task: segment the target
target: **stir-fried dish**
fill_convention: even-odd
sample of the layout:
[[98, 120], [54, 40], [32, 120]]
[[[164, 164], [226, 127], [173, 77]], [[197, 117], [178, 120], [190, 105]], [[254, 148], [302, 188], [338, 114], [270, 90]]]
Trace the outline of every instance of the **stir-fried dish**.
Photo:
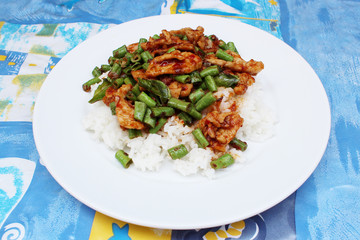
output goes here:
[[[193, 127], [193, 135], [200, 148], [209, 148], [221, 157], [211, 161], [211, 166], [216, 169], [227, 167], [235, 161], [230, 154], [225, 151], [231, 147], [244, 151], [247, 146], [246, 142], [236, 138], [236, 134], [243, 124], [244, 119], [238, 114], [236, 101], [229, 105], [226, 112], [219, 107], [223, 97], [217, 93], [219, 87], [233, 88], [233, 96], [245, 94], [247, 90], [255, 81], [254, 77], [265, 67], [261, 61], [250, 60], [246, 62], [239, 54], [233, 42], [225, 42], [214, 35], [204, 35], [204, 28], [200, 26], [195, 29], [187, 28], [172, 31], [162, 30], [161, 34], [152, 36], [148, 39], [142, 38], [136, 44], [124, 45], [113, 51], [113, 55], [108, 59], [108, 63], [94, 68], [92, 73], [94, 78], [83, 84], [84, 91], [90, 92], [92, 85], [97, 84], [97, 87], [92, 98], [89, 102], [103, 101], [117, 118], [122, 129], [127, 131], [131, 139], [140, 136], [144, 133], [155, 134], [163, 127], [169, 117], [176, 115], [186, 125]], [[172, 159], [181, 158], [189, 152], [183, 144], [167, 150]], [[130, 166], [131, 160], [123, 150], [119, 150], [116, 154], [116, 158], [126, 167]]]

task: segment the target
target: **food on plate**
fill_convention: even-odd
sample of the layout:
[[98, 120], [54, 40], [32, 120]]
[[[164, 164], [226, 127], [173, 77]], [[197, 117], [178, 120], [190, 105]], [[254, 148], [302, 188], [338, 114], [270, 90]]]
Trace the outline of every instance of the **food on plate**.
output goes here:
[[[148, 39], [142, 38], [136, 43], [124, 45], [113, 51], [107, 63], [93, 69], [93, 78], [83, 84], [83, 91], [94, 93], [88, 103], [110, 109], [102, 115], [111, 116], [112, 134], [119, 137], [99, 137], [110, 147], [116, 149], [116, 157], [126, 169], [133, 162], [137, 168], [144, 170], [156, 170], [164, 159], [172, 159], [182, 174], [187, 175], [201, 171], [206, 175], [212, 175], [215, 169], [225, 168], [233, 164], [247, 147], [247, 143], [242, 139], [258, 130], [255, 126], [264, 121], [262, 129], [266, 134], [273, 124], [275, 119], [255, 119], [252, 124], [251, 114], [246, 113], [247, 106], [253, 112], [258, 111], [263, 118], [258, 103], [247, 102], [249, 89], [255, 82], [255, 76], [264, 69], [264, 63], [252, 59], [247, 61], [240, 56], [233, 42], [225, 42], [214, 35], [205, 35], [203, 26], [195, 29], [185, 28], [169, 31], [163, 29], [161, 34], [152, 36]], [[102, 135], [105, 130], [98, 130], [99, 123], [94, 120], [97, 116], [90, 115], [84, 123], [86, 128]], [[248, 128], [242, 131], [244, 124], [249, 126], [254, 125], [254, 129]]]

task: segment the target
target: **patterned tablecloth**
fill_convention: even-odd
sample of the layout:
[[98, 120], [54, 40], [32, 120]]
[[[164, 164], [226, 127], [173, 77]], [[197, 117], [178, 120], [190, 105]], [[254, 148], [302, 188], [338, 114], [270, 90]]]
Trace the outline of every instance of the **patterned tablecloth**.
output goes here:
[[[276, 0], [155, 0], [148, 1], [84, 0], [26, 0], [12, 1], [0, 0], [0, 77], [0, 239], [193, 239], [360, 239], [360, 162], [360, 120], [359, 64], [360, 48], [360, 1], [320, 0], [316, 1]], [[205, 229], [189, 230], [168, 230], [143, 227], [113, 219], [93, 210], [79, 202], [61, 188], [41, 163], [34, 142], [32, 128], [32, 115], [36, 97], [42, 84], [51, 70], [71, 49], [90, 37], [117, 24], [143, 17], [162, 14], [195, 14], [213, 14], [214, 15], [233, 18], [264, 30], [283, 40], [295, 49], [310, 63], [321, 79], [329, 98], [332, 117], [332, 127], [327, 149], [318, 167], [308, 180], [296, 192], [276, 206], [258, 215], [232, 224]]]

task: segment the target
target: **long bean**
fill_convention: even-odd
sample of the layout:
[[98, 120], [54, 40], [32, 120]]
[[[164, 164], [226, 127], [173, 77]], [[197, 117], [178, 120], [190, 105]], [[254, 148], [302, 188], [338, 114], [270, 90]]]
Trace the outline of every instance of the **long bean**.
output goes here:
[[111, 110], [112, 115], [116, 115], [116, 103], [115, 102], [111, 102], [109, 105], [109, 106]]
[[167, 104], [170, 107], [178, 109], [182, 111], [187, 112], [188, 109], [189, 111], [190, 105], [191, 107], [190, 102], [188, 102], [175, 98], [171, 97], [173, 98], [170, 98]]
[[145, 103], [139, 101], [135, 101], [134, 116], [135, 119], [139, 121], [143, 121], [146, 111], [147, 107]]
[[178, 75], [174, 77], [175, 80], [182, 83], [186, 83], [190, 81], [190, 76], [188, 75]]
[[109, 64], [105, 64], [101, 65], [101, 68], [100, 68], [102, 72], [105, 72], [110, 71], [111, 67]]
[[186, 113], [187, 113], [191, 116], [197, 120], [200, 120], [202, 118], [202, 114], [196, 110], [196, 109], [191, 103], [190, 107]]
[[243, 141], [242, 141], [239, 139], [235, 138], [231, 140], [229, 144], [231, 144], [229, 145], [239, 150], [244, 151], [247, 149], [247, 143]]
[[190, 75], [190, 79], [191, 83], [198, 83], [202, 82], [202, 79], [199, 72], [197, 71], [193, 71]]
[[168, 148], [168, 152], [171, 158], [175, 160], [175, 159], [179, 159], [183, 157], [188, 154], [188, 151], [184, 144], [180, 144], [180, 145], [173, 147], [169, 149]]
[[96, 66], [93, 70], [92, 73], [93, 76], [95, 77], [99, 77], [102, 73], [102, 72], [100, 68]]
[[155, 118], [151, 116], [152, 114], [152, 110], [149, 108], [147, 108], [144, 118], [143, 122], [147, 124], [152, 128], [154, 128], [156, 124], [156, 118]]
[[85, 92], [89, 92], [91, 89], [91, 85], [98, 83], [102, 80], [101, 79], [97, 77], [96, 77], [94, 78], [93, 78], [86, 82], [82, 85], [83, 89]]
[[140, 54], [142, 59], [144, 62], [145, 63], [146, 63], [150, 60], [154, 58], [153, 57], [149, 51], [145, 51]]
[[142, 102], [143, 102], [149, 107], [155, 107], [156, 105], [156, 101], [154, 100], [150, 97], [145, 92], [141, 92], [137, 97], [137, 99], [141, 101]]
[[141, 48], [141, 44], [147, 42], [147, 39], [143, 38], [140, 38], [138, 45], [137, 53], [138, 51], [138, 53], [142, 53], [144, 51], [142, 47]]
[[125, 45], [124, 45], [119, 48], [113, 51], [113, 56], [117, 58], [121, 58], [124, 57], [127, 52], [127, 49]]
[[197, 143], [200, 148], [204, 148], [208, 146], [209, 144], [209, 143], [205, 137], [200, 129], [201, 128], [196, 128], [192, 133]]
[[194, 104], [205, 95], [205, 92], [200, 88], [190, 94], [189, 97], [190, 101]]
[[213, 91], [211, 92], [217, 91], [217, 87], [216, 83], [214, 79], [211, 75], [207, 75], [209, 76], [206, 76], [204, 80], [205, 80], [206, 85], [209, 91]]
[[115, 155], [115, 158], [121, 163], [124, 168], [128, 168], [131, 164], [133, 162], [131, 158], [122, 150], [118, 150]]
[[171, 116], [175, 114], [175, 112], [174, 108], [170, 107], [155, 107], [151, 108], [153, 116], [158, 117], [167, 117]]
[[141, 136], [142, 136], [142, 131], [138, 129], [127, 129], [128, 133], [128, 137], [131, 139]]
[[141, 93], [140, 88], [138, 83], [136, 84], [135, 85], [131, 90], [134, 94], [134, 95], [138, 97]]
[[203, 96], [197, 103], [196, 101], [195, 108], [197, 111], [201, 111], [203, 110], [212, 104], [216, 101], [216, 99], [211, 92], [209, 92]]
[[232, 42], [228, 42], [227, 44], [228, 50], [232, 51], [233, 52], [238, 53], [237, 49], [236, 48], [234, 43]]
[[225, 154], [221, 156], [217, 159], [212, 161], [211, 162], [210, 164], [212, 168], [217, 169], [225, 168], [233, 164], [234, 162], [234, 158], [228, 153]]
[[165, 118], [160, 118], [157, 123], [155, 127], [149, 129], [149, 133], [152, 133], [153, 134], [158, 132], [163, 126], [167, 121], [167, 119]]
[[228, 61], [233, 61], [234, 59], [235, 58], [226, 52], [220, 49], [218, 49], [216, 53], [216, 57], [223, 60]]
[[209, 67], [208, 67], [203, 70], [200, 72], [200, 76], [203, 78], [207, 76], [214, 76], [219, 74], [219, 70], [218, 66], [214, 65]]
[[193, 121], [192, 117], [188, 114], [184, 112], [182, 112], [177, 115], [180, 119], [184, 121], [184, 124], [190, 126], [193, 122]]

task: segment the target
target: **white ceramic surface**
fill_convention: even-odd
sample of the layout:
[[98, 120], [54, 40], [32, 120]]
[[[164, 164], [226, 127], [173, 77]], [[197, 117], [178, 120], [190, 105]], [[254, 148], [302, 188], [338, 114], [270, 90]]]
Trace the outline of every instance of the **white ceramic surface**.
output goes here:
[[[60, 185], [80, 201], [98, 211], [115, 218], [135, 224], [158, 228], [183, 229], [212, 227], [233, 222], [250, 217], [268, 209], [280, 202], [299, 188], [315, 169], [321, 159], [326, 147], [330, 130], [330, 110], [326, 94], [318, 77], [311, 67], [297, 52], [280, 40], [263, 31], [235, 20], [199, 15], [165, 15], [146, 18], [124, 23], [107, 30], [87, 40], [68, 53], [56, 66], [49, 75], [43, 85], [37, 99], [34, 112], [33, 125], [35, 141], [40, 155], [48, 170]], [[87, 102], [90, 95], [82, 91], [82, 83], [91, 78], [91, 72], [94, 67], [106, 63], [113, 50], [122, 45], [136, 42], [142, 37], [147, 37], [160, 33], [162, 29], [172, 30], [187, 27], [195, 28], [203, 25], [206, 34], [214, 34], [225, 41], [233, 41], [242, 57], [246, 60], [254, 59], [265, 62], [265, 69], [257, 77], [264, 87], [265, 97], [278, 116], [279, 122], [276, 128], [276, 136], [263, 143], [249, 143], [248, 162], [221, 171], [211, 180], [201, 176], [183, 177], [171, 169], [171, 165], [166, 165], [158, 172], [143, 173], [133, 168], [126, 170], [115, 160], [114, 154], [101, 143], [96, 142], [80, 123], [91, 107]]]

